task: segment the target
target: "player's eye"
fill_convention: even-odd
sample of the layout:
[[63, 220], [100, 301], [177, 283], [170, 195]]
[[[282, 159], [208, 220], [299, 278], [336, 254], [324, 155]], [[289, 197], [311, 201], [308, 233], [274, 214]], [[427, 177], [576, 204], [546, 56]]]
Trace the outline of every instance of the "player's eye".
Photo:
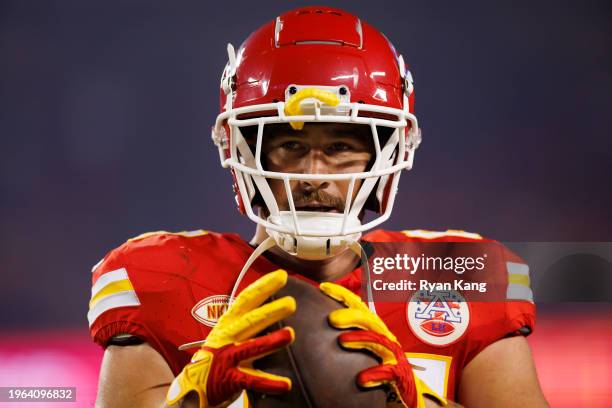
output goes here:
[[284, 149], [291, 151], [297, 151], [303, 148], [303, 145], [300, 143], [296, 141], [289, 141], [285, 142], [280, 146]]
[[329, 149], [333, 152], [345, 152], [353, 150], [352, 146], [346, 143], [342, 142], [336, 142], [331, 145]]

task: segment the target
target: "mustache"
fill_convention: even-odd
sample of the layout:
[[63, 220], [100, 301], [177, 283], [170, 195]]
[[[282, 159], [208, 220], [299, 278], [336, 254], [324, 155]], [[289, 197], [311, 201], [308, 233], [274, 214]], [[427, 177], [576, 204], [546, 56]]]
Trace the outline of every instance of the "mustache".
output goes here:
[[343, 199], [330, 194], [322, 190], [315, 190], [311, 192], [293, 192], [293, 200], [296, 207], [304, 207], [314, 203], [321, 206], [334, 208], [339, 211], [343, 212], [345, 208], [345, 203]]

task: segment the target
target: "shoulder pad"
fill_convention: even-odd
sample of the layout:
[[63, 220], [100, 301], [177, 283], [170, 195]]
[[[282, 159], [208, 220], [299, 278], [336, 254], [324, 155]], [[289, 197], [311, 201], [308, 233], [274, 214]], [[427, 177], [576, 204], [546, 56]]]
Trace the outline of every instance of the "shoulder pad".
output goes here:
[[480, 234], [458, 230], [451, 229], [444, 231], [434, 231], [419, 229], [415, 230], [403, 230], [402, 233], [408, 237], [429, 240], [444, 238], [450, 239], [455, 238], [460, 238], [472, 240], [482, 240], [484, 239]]
[[198, 229], [199, 230], [187, 231], [173, 232], [169, 232], [164, 230], [149, 232], [144, 233], [132, 238], [128, 239], [127, 243], [128, 242], [134, 242], [142, 240], [151, 237], [159, 236], [164, 235], [186, 237], [196, 237], [208, 234], [209, 231]]
[[90, 328], [100, 315], [112, 309], [140, 307], [141, 303], [135, 286], [142, 285], [146, 275], [151, 271], [180, 273], [188, 262], [183, 252], [189, 252], [189, 246], [202, 237], [208, 235], [208, 231], [199, 230], [187, 232], [171, 233], [164, 231], [146, 233], [130, 239], [117, 248], [111, 251], [99, 262], [92, 268], [92, 285], [88, 316]]
[[175, 233], [164, 231], [148, 232], [129, 239], [123, 244], [110, 253], [115, 253], [123, 259], [123, 266], [131, 266], [143, 270], [167, 272], [165, 271], [178, 271], [187, 264], [187, 255], [193, 248], [205, 246], [220, 235], [202, 230], [196, 230], [194, 231], [184, 231]]

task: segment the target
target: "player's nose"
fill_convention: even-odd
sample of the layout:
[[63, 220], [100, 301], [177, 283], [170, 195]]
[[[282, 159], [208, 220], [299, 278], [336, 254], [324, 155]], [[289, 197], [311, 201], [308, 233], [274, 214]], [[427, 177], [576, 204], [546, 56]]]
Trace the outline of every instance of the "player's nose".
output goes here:
[[311, 174], [326, 174], [330, 173], [328, 164], [326, 160], [326, 156], [323, 150], [318, 148], [310, 148], [308, 152], [301, 159], [300, 165], [302, 173]]
[[[330, 173], [324, 152], [320, 149], [315, 148], [311, 148], [307, 154], [302, 157], [300, 169], [303, 174], [328, 174]], [[306, 191], [314, 190], [327, 187], [329, 185], [329, 181], [325, 180], [302, 180], [299, 185]]]
[[300, 180], [298, 183], [299, 188], [302, 192], [309, 193], [313, 192], [317, 190], [322, 190], [326, 189], [329, 185], [329, 181], [313, 180]]

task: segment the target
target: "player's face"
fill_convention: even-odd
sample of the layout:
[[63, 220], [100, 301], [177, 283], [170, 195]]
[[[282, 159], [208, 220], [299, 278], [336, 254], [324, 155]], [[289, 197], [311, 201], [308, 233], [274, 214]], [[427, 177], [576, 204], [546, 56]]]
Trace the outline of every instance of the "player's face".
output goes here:
[[[262, 152], [265, 158], [267, 170], [279, 172], [292, 173], [332, 174], [361, 172], [365, 171], [374, 155], [374, 147], [370, 128], [366, 125], [315, 123], [306, 123], [301, 131], [292, 130], [288, 125], [278, 125], [266, 132], [262, 144]], [[296, 210], [312, 211], [343, 212], [350, 180], [291, 180], [290, 185]], [[270, 179], [269, 183], [281, 210], [288, 210], [289, 206], [283, 180]], [[359, 190], [359, 183], [356, 183], [353, 193], [353, 199]]]

